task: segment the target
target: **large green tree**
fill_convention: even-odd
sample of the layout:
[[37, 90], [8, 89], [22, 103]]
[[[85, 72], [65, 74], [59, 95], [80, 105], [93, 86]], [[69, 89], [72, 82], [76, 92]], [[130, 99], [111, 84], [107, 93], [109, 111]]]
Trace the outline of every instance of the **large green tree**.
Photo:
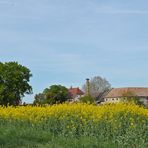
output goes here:
[[51, 104], [62, 103], [68, 100], [68, 90], [65, 86], [59, 85], [53, 85], [48, 88], [44, 89], [43, 93], [40, 93], [35, 96], [34, 104], [46, 104], [44, 103], [48, 104]]
[[0, 62], [0, 105], [17, 105], [21, 102], [22, 96], [23, 98], [25, 94], [29, 94], [32, 93], [32, 88], [29, 84], [30, 78], [32, 75], [30, 71], [27, 67], [21, 65], [16, 62], [8, 62], [4, 63]]

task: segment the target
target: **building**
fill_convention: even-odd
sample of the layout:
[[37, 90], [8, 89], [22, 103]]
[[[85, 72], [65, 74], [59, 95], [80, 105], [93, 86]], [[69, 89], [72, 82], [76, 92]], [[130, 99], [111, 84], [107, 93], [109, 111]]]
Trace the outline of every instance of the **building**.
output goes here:
[[[123, 99], [125, 97], [129, 98], [130, 100], [130, 97], [136, 97], [138, 99], [147, 106], [148, 106], [148, 88], [140, 87], [129, 87], [125, 88], [115, 88], [111, 89], [108, 93], [104, 98], [104, 102], [107, 103], [105, 102], [111, 103], [120, 102], [122, 98]], [[129, 93], [133, 95], [129, 97], [130, 96], [126, 96], [123, 94], [128, 94]]]
[[84, 93], [83, 91], [78, 88], [80, 87], [74, 88], [71, 87], [68, 91], [68, 96], [69, 94], [70, 101], [75, 102], [75, 101], [79, 101], [80, 97], [81, 97], [85, 94]]

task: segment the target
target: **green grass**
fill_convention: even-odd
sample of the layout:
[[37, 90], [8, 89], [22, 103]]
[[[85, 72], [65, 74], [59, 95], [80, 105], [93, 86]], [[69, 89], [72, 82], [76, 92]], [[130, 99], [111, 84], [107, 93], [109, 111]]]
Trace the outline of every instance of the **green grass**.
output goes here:
[[28, 124], [24, 123], [20, 124], [16, 124], [12, 122], [1, 122], [0, 125], [0, 148], [70, 148], [97, 148], [118, 148], [119, 146], [122, 148], [126, 147], [127, 148], [132, 148], [130, 147], [137, 148], [146, 148], [146, 144], [139, 144], [139, 142], [128, 145], [118, 144], [120, 143], [114, 142], [114, 139], [107, 140], [107, 138], [102, 138], [98, 136], [78, 136], [78, 137], [67, 135], [69, 136], [65, 136], [59, 133], [55, 135], [56, 134], [50, 133], [48, 129], [37, 128], [36, 126], [32, 126]]
[[95, 148], [101, 147], [101, 148], [110, 146], [111, 147], [117, 147], [115, 144], [107, 142], [102, 142], [97, 139], [98, 138], [92, 137], [82, 137], [76, 138], [60, 136], [55, 136], [47, 131], [43, 130], [38, 130], [34, 128], [30, 127], [26, 127], [26, 129], [24, 126], [20, 127], [8, 124], [2, 125], [1, 123], [0, 128], [0, 148], [47, 148], [70, 148], [68, 147], [75, 148], [79, 148], [81, 147], [88, 148], [92, 147]]

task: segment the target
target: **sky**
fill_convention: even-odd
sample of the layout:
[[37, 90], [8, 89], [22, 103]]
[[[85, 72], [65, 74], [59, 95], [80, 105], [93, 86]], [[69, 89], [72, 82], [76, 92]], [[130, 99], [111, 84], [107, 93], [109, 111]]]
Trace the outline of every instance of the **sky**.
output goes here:
[[100, 76], [107, 79], [111, 83], [112, 87], [133, 87], [137, 86], [142, 87], [148, 87], [148, 0], [0, 0], [0, 61], [3, 62], [15, 61], [29, 68], [33, 75], [30, 82], [33, 88], [33, 94], [25, 97], [23, 101], [28, 102], [32, 102], [35, 94], [41, 92], [46, 88], [54, 84], [60, 84], [69, 87], [81, 87], [85, 82], [85, 78], [91, 78], [95, 76]]

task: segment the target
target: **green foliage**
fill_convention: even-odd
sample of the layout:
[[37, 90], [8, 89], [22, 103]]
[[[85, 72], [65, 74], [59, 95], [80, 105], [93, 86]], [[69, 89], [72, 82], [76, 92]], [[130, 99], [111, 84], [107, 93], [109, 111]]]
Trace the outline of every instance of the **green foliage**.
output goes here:
[[35, 99], [33, 103], [34, 105], [37, 104], [41, 104], [39, 105], [44, 104], [45, 104], [45, 98], [46, 98], [44, 94], [42, 93], [37, 94], [35, 95]]
[[35, 97], [34, 105], [35, 104], [52, 104], [50, 105], [58, 103], [62, 103], [68, 100], [68, 90], [65, 86], [59, 85], [51, 85], [53, 86], [49, 86], [51, 87], [49, 88], [44, 89], [43, 93], [37, 94]]
[[13, 105], [17, 105], [21, 102], [21, 98], [24, 97], [25, 92], [27, 94], [33, 93], [32, 92], [32, 88], [28, 83], [32, 74], [31, 74], [29, 69], [21, 65], [16, 62], [1, 63], [0, 61], [0, 104], [3, 105], [8, 105], [6, 104]]
[[60, 135], [55, 135], [47, 130], [46, 130], [42, 128], [38, 128], [30, 126], [29, 124], [23, 123], [22, 126], [16, 126], [17, 122], [15, 125], [13, 122], [13, 124], [5, 122], [5, 124], [0, 124], [0, 148], [70, 148], [68, 147], [75, 148], [81, 148], [81, 147], [85, 148], [89, 148], [93, 147], [95, 148], [99, 147], [106, 148], [110, 147], [111, 148], [115, 148], [115, 146], [117, 145], [110, 141], [104, 142], [101, 141], [104, 139], [99, 139], [95, 137], [83, 136], [78, 137], [80, 138], [74, 137], [67, 137]]
[[95, 103], [94, 99], [90, 96], [84, 96], [80, 98], [80, 102], [85, 103]]

